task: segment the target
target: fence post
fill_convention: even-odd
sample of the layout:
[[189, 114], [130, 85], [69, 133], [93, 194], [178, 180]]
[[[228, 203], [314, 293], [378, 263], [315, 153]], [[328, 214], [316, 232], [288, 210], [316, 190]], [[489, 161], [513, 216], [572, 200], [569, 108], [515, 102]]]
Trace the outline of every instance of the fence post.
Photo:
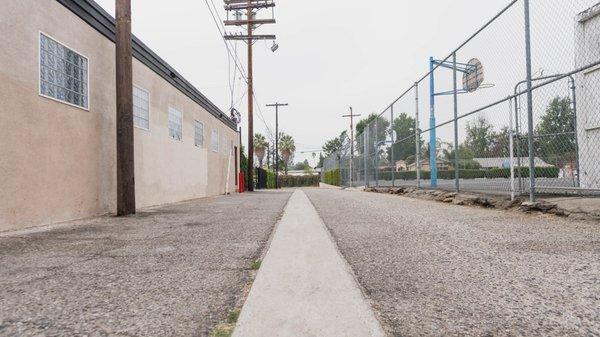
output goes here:
[[420, 189], [421, 185], [420, 181], [421, 177], [420, 172], [421, 165], [420, 164], [420, 153], [421, 149], [420, 138], [419, 115], [419, 93], [418, 95], [419, 87], [419, 83], [416, 81], [414, 87], [415, 89], [415, 145], [416, 149], [415, 160], [416, 169], [417, 189]]
[[509, 110], [509, 150], [510, 170], [510, 174], [511, 196], [511, 200], [514, 201], [515, 199], [515, 171], [514, 148], [514, 126], [512, 108], [513, 104], [512, 102], [513, 98], [509, 98], [508, 102]]
[[363, 137], [364, 141], [363, 148], [364, 146], [363, 152], [364, 170], [365, 186], [369, 188], [368, 168], [368, 163], [367, 165], [368, 160], [367, 155], [368, 157], [368, 125], [364, 128], [363, 133]]
[[374, 164], [374, 174], [376, 182], [376, 186], [379, 187], [379, 163], [378, 142], [378, 134], [379, 128], [378, 121], [379, 117], [378, 116], [375, 120], [375, 134], [374, 153], [375, 157]]
[[527, 86], [527, 102], [528, 124], [528, 141], [529, 163], [530, 191], [530, 201], [535, 202], [535, 189], [536, 185], [535, 168], [535, 159], [533, 133], [534, 131], [533, 122], [534, 124], [533, 115], [532, 81], [531, 40], [530, 13], [530, 0], [524, 0], [525, 31], [526, 66]]
[[395, 136], [394, 127], [394, 108], [392, 103], [390, 112], [391, 118], [390, 128], [391, 138], [391, 145], [390, 152], [391, 150], [392, 181], [392, 187], [395, 187], [395, 177], [396, 167], [394, 151]]
[[523, 168], [522, 162], [521, 143], [520, 120], [521, 105], [520, 104], [521, 96], [516, 96], [518, 89], [518, 85], [515, 89], [515, 104], [514, 108], [515, 110], [514, 114], [515, 122], [515, 137], [517, 161], [517, 174], [519, 186], [519, 194], [523, 194], [523, 187], [522, 166]]
[[569, 84], [572, 96], [572, 109], [574, 117], [575, 142], [576, 150], [576, 168], [577, 173], [576, 182], [576, 187], [581, 188], [580, 171], [580, 162], [579, 141], [579, 137], [577, 113], [577, 105], [576, 84], [574, 79], [571, 75], [569, 78]]
[[453, 92], [454, 114], [454, 144], [455, 154], [454, 158], [455, 178], [455, 186], [456, 192], [460, 192], [460, 183], [459, 160], [459, 152], [458, 129], [458, 104], [457, 81], [457, 64], [456, 51], [453, 54]]
[[431, 188], [438, 188], [437, 173], [437, 131], [436, 127], [435, 106], [435, 61], [433, 57], [430, 57], [430, 72], [429, 76], [430, 84], [430, 125], [429, 123], [430, 131], [429, 151], [430, 153], [430, 184]]

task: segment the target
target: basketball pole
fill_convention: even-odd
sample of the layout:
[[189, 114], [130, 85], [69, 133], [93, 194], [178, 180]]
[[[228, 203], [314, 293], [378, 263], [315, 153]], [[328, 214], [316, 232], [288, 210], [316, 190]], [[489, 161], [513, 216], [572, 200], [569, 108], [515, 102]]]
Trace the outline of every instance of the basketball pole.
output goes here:
[[[484, 87], [483, 80], [483, 69], [478, 59], [473, 59], [467, 63], [457, 63], [456, 51], [451, 55], [452, 60], [436, 60], [431, 56], [430, 61], [430, 156], [431, 188], [437, 187], [437, 150], [435, 107], [435, 97], [438, 96], [452, 95], [454, 108], [454, 145], [455, 153], [454, 157], [455, 179], [455, 189], [458, 193], [460, 189], [459, 154], [458, 127], [458, 95], [470, 93]], [[453, 88], [451, 91], [439, 92], [435, 92], [435, 84], [434, 71], [438, 66], [444, 68], [450, 68], [453, 72]], [[463, 89], [458, 90], [457, 83], [457, 72], [463, 73]], [[474, 80], [476, 83], [470, 83]], [[474, 79], [471, 76], [474, 75]]]

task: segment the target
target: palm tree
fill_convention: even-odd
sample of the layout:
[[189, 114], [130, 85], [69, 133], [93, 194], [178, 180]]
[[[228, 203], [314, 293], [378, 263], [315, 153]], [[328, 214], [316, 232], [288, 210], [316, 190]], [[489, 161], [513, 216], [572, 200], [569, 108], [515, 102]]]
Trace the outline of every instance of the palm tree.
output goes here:
[[262, 134], [258, 133], [256, 133], [254, 137], [254, 148], [255, 154], [259, 162], [259, 167], [263, 168], [263, 163], [265, 155], [269, 145], [265, 138]]
[[283, 160], [285, 164], [285, 174], [288, 175], [288, 164], [293, 155], [296, 150], [294, 139], [291, 136], [281, 132], [280, 137], [279, 143], [280, 141], [279, 147]]

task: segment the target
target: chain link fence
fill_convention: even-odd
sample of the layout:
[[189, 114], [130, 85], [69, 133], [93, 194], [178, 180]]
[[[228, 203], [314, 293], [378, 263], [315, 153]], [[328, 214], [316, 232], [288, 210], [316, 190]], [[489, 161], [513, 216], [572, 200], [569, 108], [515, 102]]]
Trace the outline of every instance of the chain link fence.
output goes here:
[[339, 184], [345, 186], [405, 186], [489, 192], [514, 195], [529, 194], [532, 200], [540, 193], [579, 193], [594, 194], [600, 192], [600, 36], [600, 2], [593, 0], [514, 0], [446, 57], [432, 56], [428, 61], [429, 70], [380, 113], [371, 115], [363, 131], [358, 128], [353, 153], [351, 140], [345, 139], [341, 150], [325, 160], [324, 172], [339, 170]]

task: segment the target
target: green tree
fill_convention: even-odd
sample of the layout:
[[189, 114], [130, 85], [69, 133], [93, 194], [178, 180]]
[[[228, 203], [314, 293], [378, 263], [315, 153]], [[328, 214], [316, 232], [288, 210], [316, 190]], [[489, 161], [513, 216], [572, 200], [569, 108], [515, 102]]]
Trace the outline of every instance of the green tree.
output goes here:
[[259, 167], [263, 168], [263, 164], [266, 152], [269, 144], [266, 139], [262, 134], [258, 133], [256, 133], [254, 137], [254, 142], [253, 140], [254, 146], [255, 156], [256, 156], [259, 162]]
[[343, 149], [344, 143], [347, 139], [347, 131], [343, 131], [340, 135], [340, 136], [332, 139], [328, 141], [323, 145], [322, 149], [325, 156], [328, 157], [334, 154], [338, 153]]
[[476, 158], [482, 158], [493, 157], [492, 150], [494, 144], [497, 136], [492, 125], [481, 115], [477, 120], [472, 123], [467, 123], [466, 130], [466, 135], [465, 146], [471, 149]]
[[575, 162], [577, 153], [575, 122], [576, 115], [571, 107], [571, 100], [568, 98], [555, 97], [550, 103], [536, 128], [537, 142], [538, 155], [546, 162], [561, 168], [570, 163]]
[[510, 156], [510, 132], [509, 127], [505, 126], [500, 129], [499, 133], [495, 133], [494, 141], [490, 150], [491, 157], [503, 157], [505, 158]]
[[389, 133], [390, 122], [383, 117], [373, 113], [367, 117], [359, 121], [356, 126], [356, 132], [357, 152], [361, 155], [364, 151], [364, 137], [363, 133], [368, 125], [370, 127], [369, 138], [369, 146], [372, 146], [370, 151], [374, 151], [374, 147], [377, 142], [381, 141], [386, 140]]
[[[472, 150], [468, 148], [463, 144], [460, 144], [458, 152], [459, 164], [459, 168], [464, 169], [478, 169], [482, 166], [477, 162], [473, 160], [475, 156]], [[456, 150], [452, 147], [454, 146], [450, 145], [442, 151], [444, 160], [454, 166]]]
[[293, 168], [295, 170], [302, 171], [306, 171], [304, 170], [310, 169], [310, 165], [307, 159], [306, 158], [303, 162], [299, 162], [294, 165]]
[[394, 160], [406, 160], [410, 157], [414, 157], [416, 152], [415, 119], [405, 113], [401, 113], [398, 117], [395, 118], [392, 125], [392, 129], [395, 133], [395, 141], [405, 140], [396, 144], [395, 144], [388, 149], [388, 160], [391, 160], [391, 150], [393, 147], [394, 156]]
[[325, 158], [321, 152], [319, 155], [319, 159], [317, 167], [319, 168], [323, 168], [324, 164]]
[[285, 164], [285, 173], [287, 176], [288, 170], [288, 165], [294, 154], [296, 150], [295, 141], [291, 136], [284, 133], [280, 133], [279, 141], [280, 141], [279, 145], [279, 149], [282, 157], [282, 159]]

